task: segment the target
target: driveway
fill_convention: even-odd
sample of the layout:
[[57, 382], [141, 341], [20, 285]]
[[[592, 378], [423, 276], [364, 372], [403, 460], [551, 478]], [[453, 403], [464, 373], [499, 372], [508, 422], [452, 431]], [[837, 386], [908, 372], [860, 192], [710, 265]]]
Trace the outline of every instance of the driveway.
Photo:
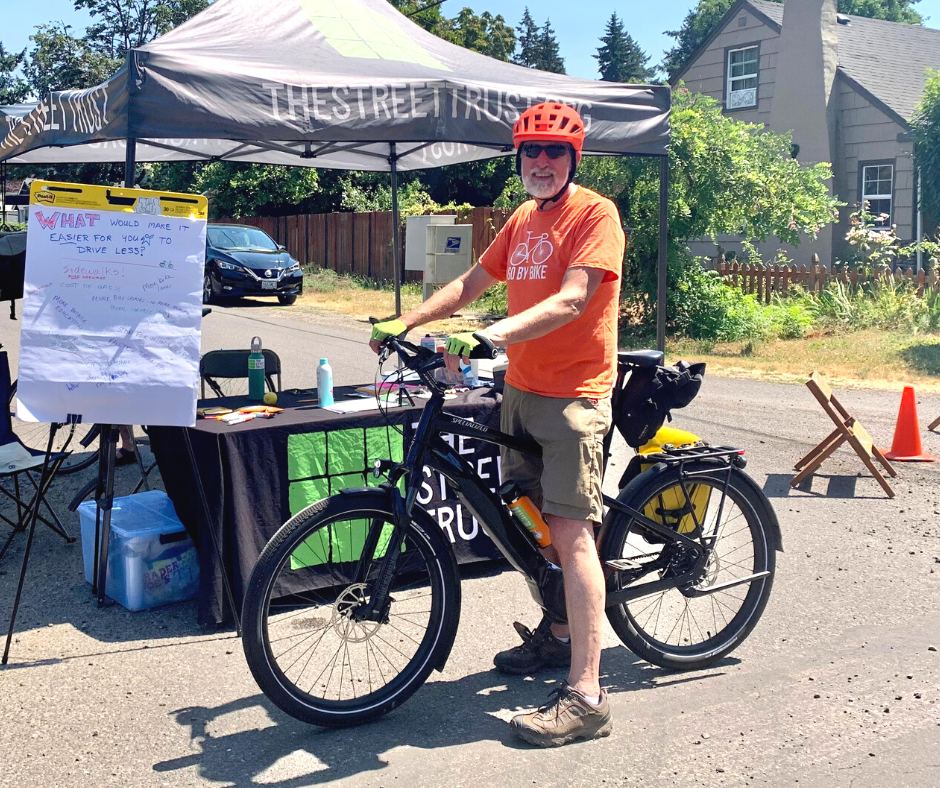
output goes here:
[[[28, 788], [63, 786], [387, 786], [665, 786], [684, 785], [937, 786], [940, 780], [940, 473], [938, 465], [900, 465], [896, 499], [888, 500], [849, 450], [840, 450], [803, 491], [789, 490], [792, 464], [832, 429], [805, 387], [709, 378], [699, 398], [673, 422], [714, 442], [746, 447], [750, 472], [770, 496], [780, 518], [785, 546], [770, 603], [751, 637], [719, 665], [704, 671], [673, 675], [638, 660], [606, 629], [602, 682], [609, 690], [616, 726], [610, 738], [553, 751], [532, 751], [511, 740], [506, 722], [518, 710], [541, 702], [560, 672], [530, 680], [502, 677], [492, 669], [492, 654], [517, 642], [510, 622], [536, 623], [538, 615], [521, 578], [498, 567], [466, 573], [458, 639], [446, 668], [401, 708], [377, 723], [351, 730], [321, 730], [300, 724], [275, 709], [256, 688], [233, 632], [199, 630], [192, 603], [132, 614], [117, 606], [97, 610], [83, 577], [79, 543], [68, 546], [46, 529], [38, 530], [9, 666], [0, 671], [0, 784]], [[205, 322], [203, 348], [246, 347], [254, 334], [282, 355], [286, 387], [311, 385], [318, 358], [329, 357], [338, 384], [372, 380], [375, 359], [363, 345], [368, 328], [345, 318], [316, 318], [276, 306], [216, 308]], [[851, 391], [841, 399], [882, 445], [890, 443], [900, 397], [898, 393]], [[21, 536], [0, 564], [0, 622], [8, 619], [24, 543]], [[919, 401], [922, 425], [940, 413], [940, 397]], [[606, 482], [614, 487], [628, 455], [620, 444]], [[60, 504], [84, 477], [60, 479]], [[924, 434], [925, 450], [940, 455], [940, 434]], [[0, 320], [0, 342], [11, 344], [10, 325]], [[130, 485], [132, 469], [122, 467], [118, 484]]]

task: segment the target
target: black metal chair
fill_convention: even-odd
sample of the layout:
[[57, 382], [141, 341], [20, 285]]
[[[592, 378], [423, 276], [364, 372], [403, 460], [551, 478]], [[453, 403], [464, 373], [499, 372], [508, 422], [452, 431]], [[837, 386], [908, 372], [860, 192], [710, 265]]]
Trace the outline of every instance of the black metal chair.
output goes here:
[[[246, 349], [212, 350], [201, 357], [200, 362], [201, 398], [205, 400], [207, 385], [216, 397], [236, 396], [247, 393], [248, 361], [250, 350]], [[277, 393], [281, 392], [281, 361], [273, 350], [263, 349], [265, 364], [265, 380], [268, 391]]]
[[[3, 414], [0, 418], [0, 493], [16, 504], [17, 517], [15, 521], [0, 511], [0, 519], [12, 527], [12, 532], [0, 549], [0, 559], [4, 555], [16, 534], [24, 530], [33, 507], [37, 508], [37, 518], [69, 543], [76, 541], [66, 530], [46, 497], [49, 489], [63, 460], [68, 456], [68, 452], [60, 451], [52, 454], [49, 460], [51, 469], [41, 487], [31, 473], [42, 468], [46, 452], [26, 447], [15, 434], [9, 408], [3, 408]], [[8, 357], [5, 351], [0, 352], [0, 402], [8, 402], [11, 385], [11, 380]], [[23, 477], [29, 482], [34, 492], [31, 500], [25, 501], [20, 482]], [[38, 512], [42, 505], [53, 519], [48, 519]], [[1, 483], [10, 478], [13, 482], [13, 491]], [[69, 425], [63, 425], [62, 429], [69, 430]]]

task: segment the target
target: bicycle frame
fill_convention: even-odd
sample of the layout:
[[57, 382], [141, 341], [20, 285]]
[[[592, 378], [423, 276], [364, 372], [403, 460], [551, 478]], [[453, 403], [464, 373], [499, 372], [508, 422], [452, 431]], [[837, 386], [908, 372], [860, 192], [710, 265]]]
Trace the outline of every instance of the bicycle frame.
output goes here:
[[[546, 600], [546, 578], [552, 568], [522, 526], [516, 522], [498, 496], [483, 484], [470, 464], [439, 436], [444, 433], [467, 437], [510, 448], [538, 457], [542, 448], [537, 444], [445, 412], [443, 392], [432, 388], [432, 396], [423, 411], [405, 462], [390, 467], [388, 490], [393, 498], [393, 509], [397, 523], [409, 519], [417, 501], [423, 474], [414, 472], [425, 466], [445, 477], [460, 501], [471, 513], [510, 564], [524, 576], [535, 601], [559, 619], [564, 621], [563, 590], [559, 600], [558, 589], [547, 588], [551, 598]], [[622, 513], [667, 542], [680, 545], [696, 558], [691, 568], [681, 574], [612, 591], [607, 596], [606, 607], [620, 605], [663, 590], [690, 585], [700, 577], [707, 560], [707, 545], [647, 517], [643, 512], [605, 495], [604, 503], [612, 511]], [[382, 562], [371, 601], [361, 609], [357, 617], [378, 620], [387, 606], [387, 590], [393, 579], [404, 531], [396, 529]], [[709, 461], [716, 466], [707, 472], [726, 470], [729, 479], [733, 466], [731, 458], [740, 454], [737, 449], [701, 447], [691, 452], [665, 452], [650, 460], [684, 464], [692, 460]], [[375, 523], [370, 531], [363, 553], [364, 563], [377, 541], [381, 525]], [[684, 480], [681, 487], [695, 523], [693, 535], [703, 533]], [[407, 479], [404, 496], [396, 484], [402, 478]], [[606, 566], [607, 574], [625, 571], [616, 567]], [[697, 472], [693, 470], [686, 472], [692, 484]]]

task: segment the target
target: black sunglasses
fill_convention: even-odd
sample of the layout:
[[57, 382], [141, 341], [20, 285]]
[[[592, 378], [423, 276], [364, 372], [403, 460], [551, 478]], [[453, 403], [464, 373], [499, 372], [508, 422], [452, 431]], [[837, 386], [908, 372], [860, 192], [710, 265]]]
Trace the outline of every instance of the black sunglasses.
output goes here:
[[542, 145], [535, 143], [526, 143], [522, 149], [523, 155], [530, 159], [535, 159], [539, 157], [542, 152], [545, 152], [549, 159], [556, 160], [566, 155], [571, 148], [565, 144], [554, 144]]

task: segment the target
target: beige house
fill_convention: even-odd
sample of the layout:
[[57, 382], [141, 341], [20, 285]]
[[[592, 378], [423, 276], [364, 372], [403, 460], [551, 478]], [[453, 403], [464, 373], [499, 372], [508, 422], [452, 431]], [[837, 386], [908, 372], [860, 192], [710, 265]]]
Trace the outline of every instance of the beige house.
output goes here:
[[[835, 0], [786, 0], [785, 4], [755, 0], [739, 0], [728, 12], [717, 29], [673, 79], [673, 86], [682, 81], [690, 90], [710, 95], [723, 104], [725, 113], [739, 120], [763, 124], [777, 131], [792, 131], [795, 156], [804, 162], [831, 162], [833, 170], [832, 192], [848, 206], [842, 210], [839, 224], [825, 230], [816, 242], [807, 239], [793, 255], [798, 263], [808, 262], [813, 252], [826, 264], [843, 256], [849, 215], [860, 200], [869, 200], [872, 214], [887, 214], [903, 241], [915, 240], [922, 229], [917, 204], [917, 180], [909, 124], [923, 91], [927, 68], [940, 68], [940, 30], [838, 14]], [[691, 245], [695, 254], [715, 255], [715, 243], [704, 242]], [[723, 249], [735, 249], [735, 238], [723, 238], [718, 241]], [[779, 244], [766, 244], [761, 251], [772, 254]]]

